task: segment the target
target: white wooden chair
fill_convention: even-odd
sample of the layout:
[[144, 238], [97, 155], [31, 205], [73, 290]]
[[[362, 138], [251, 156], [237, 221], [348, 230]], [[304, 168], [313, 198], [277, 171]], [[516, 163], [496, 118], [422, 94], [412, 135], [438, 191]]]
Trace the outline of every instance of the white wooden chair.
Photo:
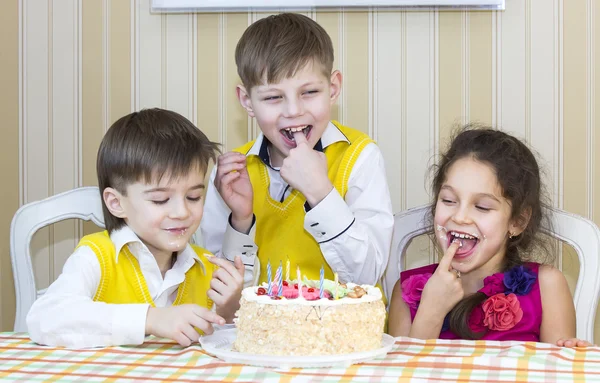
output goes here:
[[14, 332], [27, 332], [26, 316], [35, 299], [44, 293], [46, 289], [38, 291], [36, 287], [30, 252], [30, 242], [34, 234], [43, 227], [67, 219], [74, 219], [90, 220], [97, 225], [103, 228], [104, 224], [102, 209], [101, 196], [97, 187], [83, 187], [64, 192], [47, 198], [43, 200], [30, 203], [23, 206], [14, 214], [10, 230], [10, 253], [16, 293], [16, 314]]
[[[600, 230], [593, 222], [582, 217], [554, 208], [546, 208], [546, 212], [550, 218], [552, 229], [543, 226], [542, 231], [546, 234], [568, 244], [574, 248], [578, 255], [580, 265], [579, 276], [574, 295], [574, 300], [576, 311], [576, 331], [577, 337], [594, 343], [594, 328], [595, 318], [600, 292]], [[429, 206], [422, 206], [405, 211], [395, 215], [394, 231], [390, 256], [387, 268], [383, 278], [383, 285], [384, 291], [389, 300], [396, 282], [399, 278], [406, 249], [412, 239], [420, 235], [430, 232]]]

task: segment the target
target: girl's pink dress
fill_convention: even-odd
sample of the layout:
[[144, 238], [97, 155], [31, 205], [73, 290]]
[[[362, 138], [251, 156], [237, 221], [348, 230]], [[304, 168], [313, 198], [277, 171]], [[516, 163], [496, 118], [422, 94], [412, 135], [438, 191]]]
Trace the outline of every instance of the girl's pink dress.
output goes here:
[[[539, 341], [542, 316], [542, 309], [538, 278], [539, 264], [535, 263], [527, 263], [502, 273], [498, 273], [485, 279], [483, 288], [478, 291], [485, 293], [488, 297], [484, 303], [473, 310], [469, 319], [469, 325], [475, 332], [487, 331], [481, 339], [492, 340]], [[414, 318], [420, 301], [420, 293], [427, 280], [439, 265], [433, 264], [426, 266], [402, 272], [400, 277], [403, 289], [403, 298], [410, 308], [411, 316], [411, 322]], [[439, 338], [444, 339], [458, 339], [459, 337], [449, 329], [447, 316]]]

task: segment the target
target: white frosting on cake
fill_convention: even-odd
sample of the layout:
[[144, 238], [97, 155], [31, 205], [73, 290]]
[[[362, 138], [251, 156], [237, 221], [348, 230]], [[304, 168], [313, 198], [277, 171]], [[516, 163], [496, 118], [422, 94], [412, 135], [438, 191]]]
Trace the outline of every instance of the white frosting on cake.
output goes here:
[[[264, 304], [279, 305], [308, 305], [313, 306], [317, 305], [322, 306], [331, 306], [363, 303], [381, 300], [382, 296], [381, 292], [378, 288], [371, 285], [358, 285], [365, 290], [366, 294], [359, 298], [355, 298], [345, 297], [335, 300], [324, 298], [316, 300], [307, 300], [302, 298], [286, 299], [274, 299], [267, 295], [257, 295], [258, 286], [249, 287], [242, 290], [242, 297], [249, 302], [255, 302]], [[357, 285], [353, 283], [347, 283], [347, 288], [352, 289]], [[259, 287], [267, 288], [268, 284], [264, 283]]]

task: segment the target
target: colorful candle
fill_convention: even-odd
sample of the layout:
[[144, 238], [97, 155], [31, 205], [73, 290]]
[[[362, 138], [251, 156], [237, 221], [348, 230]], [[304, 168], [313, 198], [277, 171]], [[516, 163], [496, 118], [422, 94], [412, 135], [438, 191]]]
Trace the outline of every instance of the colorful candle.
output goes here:
[[319, 298], [322, 299], [324, 291], [323, 293], [324, 275], [324, 268], [322, 264], [320, 271], [320, 283], [319, 294]]
[[272, 295], [272, 284], [271, 279], [272, 275], [271, 272], [271, 268], [270, 261], [268, 261], [267, 266], [267, 272], [268, 284], [268, 288], [267, 295], [270, 296]]
[[298, 289], [298, 297], [299, 299], [303, 299], [302, 286], [302, 282], [300, 270], [299, 264], [297, 267]]
[[289, 256], [286, 262], [286, 281], [290, 282], [290, 263]]
[[334, 281], [335, 289], [334, 294], [336, 301], [338, 298], [338, 274], [336, 273], [334, 273]]
[[282, 273], [282, 263], [280, 260], [280, 264], [276, 272], [275, 282], [276, 280], [278, 285], [278, 290], [277, 294], [278, 296], [282, 296], [282, 286], [283, 288], [282, 281], [283, 278]]

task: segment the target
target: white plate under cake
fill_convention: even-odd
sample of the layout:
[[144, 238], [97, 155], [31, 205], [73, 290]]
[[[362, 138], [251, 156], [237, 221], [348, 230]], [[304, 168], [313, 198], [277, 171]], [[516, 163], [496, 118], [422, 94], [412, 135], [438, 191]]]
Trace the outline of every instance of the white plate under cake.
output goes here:
[[[321, 299], [319, 281], [304, 280], [300, 285], [302, 297], [299, 293], [297, 281], [283, 282], [281, 295], [276, 285], [271, 285], [271, 296], [267, 295], [268, 285], [249, 287], [243, 290], [236, 321], [237, 334], [232, 350], [250, 354], [300, 356], [347, 354], [374, 350], [381, 347], [386, 313], [380, 290], [373, 286], [351, 284], [337, 285], [333, 281], [325, 280]], [[334, 298], [337, 290], [337, 299]]]

